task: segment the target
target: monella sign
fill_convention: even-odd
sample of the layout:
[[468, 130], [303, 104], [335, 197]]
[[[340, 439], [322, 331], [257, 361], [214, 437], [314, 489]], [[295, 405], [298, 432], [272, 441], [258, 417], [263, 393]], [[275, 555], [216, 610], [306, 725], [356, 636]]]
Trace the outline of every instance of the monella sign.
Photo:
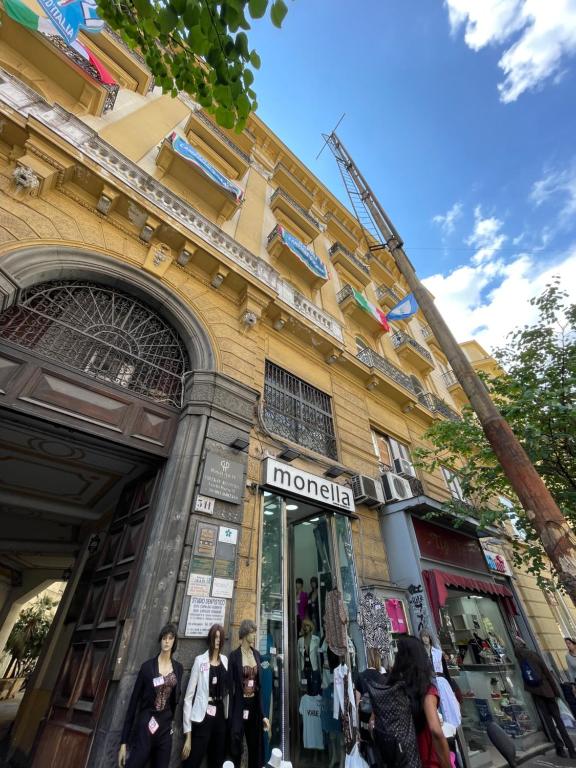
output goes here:
[[312, 503], [317, 503], [322, 506], [334, 507], [351, 512], [356, 511], [351, 491], [348, 487], [330, 481], [274, 459], [268, 458], [263, 461], [263, 472], [262, 485], [269, 488], [274, 488], [287, 495], [303, 497]]

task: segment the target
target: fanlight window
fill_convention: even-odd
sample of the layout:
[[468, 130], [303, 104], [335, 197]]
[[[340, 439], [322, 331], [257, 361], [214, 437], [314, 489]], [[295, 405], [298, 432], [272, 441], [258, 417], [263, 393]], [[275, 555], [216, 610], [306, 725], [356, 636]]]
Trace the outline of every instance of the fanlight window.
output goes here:
[[98, 379], [115, 384], [154, 400], [179, 406], [181, 402], [182, 376], [190, 367], [189, 359], [182, 341], [173, 329], [146, 304], [116, 289], [83, 281], [59, 281], [35, 285], [23, 293], [19, 303], [0, 315], [0, 338], [26, 348], [55, 362], [67, 365]]

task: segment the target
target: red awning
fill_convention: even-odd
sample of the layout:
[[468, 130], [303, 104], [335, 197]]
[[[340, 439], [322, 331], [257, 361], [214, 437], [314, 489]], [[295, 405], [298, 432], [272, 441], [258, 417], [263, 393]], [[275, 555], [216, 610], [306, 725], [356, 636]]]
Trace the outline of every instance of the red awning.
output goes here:
[[498, 596], [501, 600], [507, 614], [512, 616], [517, 614], [512, 592], [504, 585], [481, 579], [464, 576], [434, 569], [422, 571], [436, 627], [440, 627], [440, 608], [445, 604], [448, 597], [448, 588], [452, 587], [470, 592]]

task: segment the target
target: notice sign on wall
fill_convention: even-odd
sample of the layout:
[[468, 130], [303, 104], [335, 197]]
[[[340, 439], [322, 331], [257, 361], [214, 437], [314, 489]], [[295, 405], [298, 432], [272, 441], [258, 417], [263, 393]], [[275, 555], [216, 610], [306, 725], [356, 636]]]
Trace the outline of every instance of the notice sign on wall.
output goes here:
[[214, 624], [224, 625], [225, 617], [226, 603], [225, 599], [210, 597], [199, 597], [191, 596], [185, 631], [186, 637], [206, 637], [210, 628]]
[[217, 454], [209, 452], [206, 456], [200, 488], [200, 494], [210, 497], [221, 499], [231, 503], [238, 504], [242, 502], [244, 486], [244, 464], [230, 460]]
[[187, 594], [191, 596], [209, 596], [210, 594], [212, 579], [211, 575], [200, 574], [196, 573], [190, 573], [188, 581]]

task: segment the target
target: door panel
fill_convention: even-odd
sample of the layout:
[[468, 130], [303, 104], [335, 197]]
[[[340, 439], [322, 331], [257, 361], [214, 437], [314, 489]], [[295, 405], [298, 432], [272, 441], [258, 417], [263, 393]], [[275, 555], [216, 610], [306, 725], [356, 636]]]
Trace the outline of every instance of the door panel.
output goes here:
[[36, 745], [33, 768], [82, 768], [86, 762], [94, 729], [97, 723], [107, 689], [114, 657], [124, 620], [129, 610], [147, 528], [148, 514], [156, 476], [137, 481], [124, 490], [102, 545], [88, 560], [65, 622], [77, 624], [53, 696], [49, 715]]

